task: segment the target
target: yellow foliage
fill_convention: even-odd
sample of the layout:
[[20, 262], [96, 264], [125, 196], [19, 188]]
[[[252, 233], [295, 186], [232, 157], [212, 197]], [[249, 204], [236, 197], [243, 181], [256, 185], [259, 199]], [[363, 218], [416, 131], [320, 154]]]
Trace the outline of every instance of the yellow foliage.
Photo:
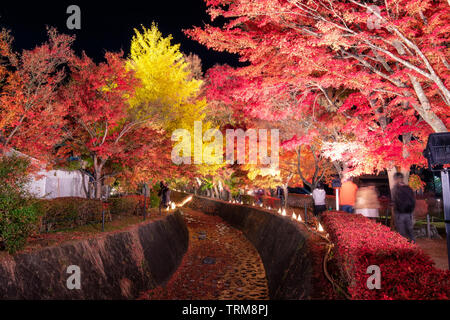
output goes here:
[[[151, 119], [151, 125], [164, 130], [170, 136], [176, 129], [184, 129], [190, 132], [192, 138], [194, 134], [194, 121], [205, 121], [205, 109], [207, 105], [206, 99], [198, 99], [204, 81], [193, 78], [186, 56], [180, 51], [180, 45], [172, 43], [172, 36], [164, 37], [154, 22], [150, 29], [142, 27], [142, 32], [136, 29], [131, 44], [130, 56], [127, 62], [128, 68], [134, 71], [136, 77], [142, 83], [136, 89], [135, 94], [130, 100], [130, 113], [133, 117], [143, 120]], [[197, 167], [198, 172], [202, 175], [212, 174], [224, 165], [210, 165], [204, 164]], [[210, 122], [203, 122], [203, 133], [212, 127]], [[189, 141], [191, 147], [193, 151], [193, 141]], [[203, 143], [202, 149], [206, 148]]]
[[134, 97], [130, 99], [130, 110], [136, 117], [144, 119], [151, 118], [153, 123], [170, 132], [176, 129], [190, 129], [195, 121], [203, 120], [203, 111], [206, 106], [206, 100], [197, 98], [202, 85], [202, 80], [193, 79], [190, 75], [188, 64], [180, 50], [180, 46], [172, 43], [172, 36], [163, 37], [154, 22], [149, 30], [142, 26], [142, 32], [136, 29], [131, 45], [131, 51], [127, 66], [134, 71], [141, 84], [136, 90]]

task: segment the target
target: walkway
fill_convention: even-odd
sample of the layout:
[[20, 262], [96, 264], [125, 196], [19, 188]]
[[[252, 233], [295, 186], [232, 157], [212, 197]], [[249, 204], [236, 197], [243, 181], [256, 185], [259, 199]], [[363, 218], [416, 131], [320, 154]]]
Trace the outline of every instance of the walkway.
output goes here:
[[447, 244], [445, 238], [437, 240], [427, 239], [417, 239], [417, 243], [431, 258], [435, 263], [437, 268], [444, 270], [448, 270], [448, 265]]
[[263, 264], [257, 251], [239, 230], [233, 228], [216, 216], [211, 216], [186, 208], [182, 208], [190, 234], [190, 238], [188, 251], [184, 257], [180, 266], [176, 272], [164, 287], [159, 287], [141, 294], [141, 299], [182, 300], [201, 300], [205, 299], [212, 300], [260, 300], [269, 298], [266, 276]]

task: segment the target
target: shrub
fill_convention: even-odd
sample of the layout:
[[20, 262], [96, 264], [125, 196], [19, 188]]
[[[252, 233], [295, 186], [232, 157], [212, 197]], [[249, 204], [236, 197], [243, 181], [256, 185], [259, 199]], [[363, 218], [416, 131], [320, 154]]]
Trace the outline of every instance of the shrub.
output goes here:
[[158, 195], [159, 192], [161, 188], [159, 183], [157, 183], [153, 185], [150, 191], [150, 204], [152, 208], [156, 208], [159, 207], [160, 202], [160, 198]]
[[160, 202], [160, 198], [158, 197], [157, 193], [151, 193], [150, 198], [150, 204], [152, 208], [156, 208], [159, 207]]
[[143, 206], [143, 196], [141, 201], [141, 196], [135, 195], [130, 195], [128, 196], [124, 196], [116, 198], [110, 198], [108, 201], [110, 213], [114, 215], [138, 215], [140, 212], [140, 207]]
[[[41, 216], [40, 229], [41, 232], [48, 232], [60, 230], [70, 229], [91, 223], [100, 223], [102, 218], [102, 202], [98, 200], [72, 197], [61, 198], [46, 200], [40, 200], [37, 205], [39, 211]], [[143, 215], [143, 207], [144, 197], [139, 195], [130, 195], [116, 198], [109, 198], [107, 206], [108, 213], [114, 215]], [[147, 208], [154, 204], [159, 204], [159, 198], [156, 200], [152, 198], [147, 198]]]
[[27, 192], [25, 187], [29, 180], [28, 174], [30, 163], [27, 159], [15, 156], [5, 157], [0, 158], [0, 244], [10, 253], [14, 253], [23, 248], [29, 235], [36, 229], [36, 225], [39, 213], [31, 196]]
[[[116, 198], [110, 198], [108, 201], [110, 212], [111, 214], [124, 215], [143, 215], [144, 205], [144, 195], [129, 195]], [[159, 198], [156, 194], [152, 192], [150, 197], [146, 197], [146, 209], [157, 207], [159, 206]]]
[[245, 194], [240, 197], [242, 197], [242, 201], [245, 203], [249, 203], [251, 204], [255, 203], [256, 200], [254, 196]]
[[97, 200], [72, 197], [64, 197], [66, 198], [61, 198], [45, 200], [40, 200], [38, 206], [42, 216], [40, 230], [44, 232], [57, 231], [55, 230], [70, 229], [79, 226], [91, 223], [97, 223], [101, 221], [102, 205], [101, 201]]
[[[353, 299], [446, 299], [450, 299], [450, 272], [435, 269], [431, 260], [418, 246], [410, 243], [398, 233], [392, 231], [387, 227], [370, 220], [363, 216], [338, 212], [329, 212], [324, 214], [323, 223], [335, 247], [334, 253], [343, 279], [347, 284], [348, 291]], [[368, 290], [367, 285], [367, 280], [370, 275], [365, 273], [370, 265], [378, 265], [381, 270], [382, 288], [378, 290]]]

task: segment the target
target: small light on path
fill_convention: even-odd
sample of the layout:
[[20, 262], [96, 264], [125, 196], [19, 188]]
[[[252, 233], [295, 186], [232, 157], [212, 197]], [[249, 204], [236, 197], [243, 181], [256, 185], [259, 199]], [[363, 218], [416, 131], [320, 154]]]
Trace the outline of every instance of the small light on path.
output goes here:
[[318, 231], [320, 232], [324, 232], [324, 230], [321, 224], [319, 222]]

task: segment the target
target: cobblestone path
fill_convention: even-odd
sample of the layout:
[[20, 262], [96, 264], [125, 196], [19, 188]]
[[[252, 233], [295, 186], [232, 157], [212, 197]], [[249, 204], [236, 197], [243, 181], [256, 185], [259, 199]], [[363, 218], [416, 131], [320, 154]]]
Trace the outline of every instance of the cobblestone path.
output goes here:
[[184, 207], [183, 212], [190, 233], [189, 248], [178, 269], [165, 286], [161, 286], [141, 294], [141, 299], [182, 300], [228, 300], [232, 299], [241, 300], [259, 300], [268, 299], [268, 287], [264, 268], [258, 252], [239, 230], [233, 228], [223, 221], [220, 217], [207, 215]]

